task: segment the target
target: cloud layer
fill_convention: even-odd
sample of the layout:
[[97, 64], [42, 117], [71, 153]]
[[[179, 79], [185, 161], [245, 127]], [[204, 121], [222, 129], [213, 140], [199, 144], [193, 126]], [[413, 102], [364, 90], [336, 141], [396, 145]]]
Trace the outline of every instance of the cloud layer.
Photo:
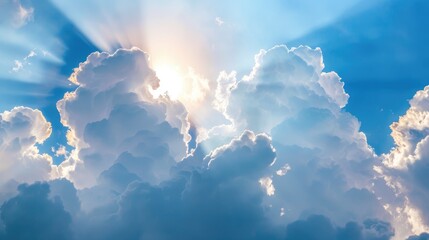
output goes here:
[[[38, 146], [51, 135], [51, 127], [39, 110], [18, 107], [0, 114], [0, 129], [1, 183], [5, 189], [0, 210], [0, 239], [87, 239], [339, 239], [413, 239], [425, 239], [429, 213], [426, 205], [428, 193], [426, 171], [429, 99], [428, 88], [418, 92], [410, 102], [411, 107], [403, 117], [391, 126], [396, 147], [389, 153], [377, 157], [367, 142], [358, 120], [344, 109], [349, 97], [339, 76], [334, 72], [324, 72], [322, 49], [277, 47], [261, 51], [256, 55], [254, 65], [242, 79], [234, 72], [222, 72], [215, 83], [207, 84], [210, 89], [197, 108], [172, 100], [167, 96], [152, 96], [162, 81], [151, 68], [147, 54], [137, 48], [116, 50], [113, 54], [94, 52], [76, 68], [69, 79], [77, 87], [56, 104], [63, 124], [68, 128], [67, 139], [72, 151], [58, 154], [66, 159], [58, 166], [53, 165], [50, 155], [39, 153]], [[192, 121], [205, 108], [204, 121]], [[17, 231], [26, 225], [28, 231]], [[35, 221], [41, 226], [29, 224]]]

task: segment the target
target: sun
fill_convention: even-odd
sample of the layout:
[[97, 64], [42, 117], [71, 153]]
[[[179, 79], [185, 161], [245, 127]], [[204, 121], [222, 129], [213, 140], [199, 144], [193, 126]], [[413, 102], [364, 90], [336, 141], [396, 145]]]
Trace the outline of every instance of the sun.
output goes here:
[[160, 95], [165, 94], [169, 96], [173, 100], [178, 100], [183, 93], [184, 78], [180, 71], [179, 67], [174, 65], [168, 64], [161, 64], [159, 65], [155, 65], [154, 68], [156, 74], [160, 81], [160, 86], [155, 92], [155, 94]]
[[165, 62], [162, 64], [156, 64], [152, 65], [152, 69], [155, 71], [156, 75], [160, 81], [159, 87], [155, 90], [150, 90], [154, 98], [158, 98], [162, 96], [167, 96], [174, 101], [180, 101], [185, 106], [188, 111], [198, 108], [204, 100], [210, 90], [209, 84], [209, 80], [195, 72], [191, 67], [185, 68], [176, 64], [166, 64]]

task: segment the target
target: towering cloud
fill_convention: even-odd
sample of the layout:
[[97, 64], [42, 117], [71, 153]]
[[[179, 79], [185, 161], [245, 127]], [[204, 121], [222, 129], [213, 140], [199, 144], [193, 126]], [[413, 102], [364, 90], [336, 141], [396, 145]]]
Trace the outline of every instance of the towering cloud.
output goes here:
[[[216, 87], [209, 83], [211, 90], [197, 108], [189, 108], [164, 96], [155, 97], [151, 94], [159, 85], [159, 79], [149, 65], [147, 54], [136, 48], [119, 50], [112, 54], [95, 52], [76, 68], [70, 78], [77, 87], [57, 103], [62, 123], [68, 128], [67, 139], [72, 150], [58, 167], [52, 165], [51, 157], [38, 152], [37, 145], [49, 137], [51, 128], [40, 111], [19, 107], [0, 115], [0, 154], [3, 158], [1, 184], [13, 179], [19, 182], [31, 182], [63, 177], [68, 178], [18, 187], [18, 194], [2, 204], [0, 216], [0, 238], [26, 238], [18, 229], [19, 223], [26, 224], [39, 215], [45, 214], [40, 227], [28, 230], [37, 238], [82, 239], [328, 239], [380, 240], [398, 238], [424, 239], [427, 221], [426, 155], [428, 103], [429, 89], [418, 92], [411, 102], [411, 109], [391, 128], [397, 146], [388, 154], [378, 157], [367, 143], [358, 120], [344, 109], [349, 97], [344, 90], [344, 84], [335, 72], [325, 72], [321, 50], [302, 47], [289, 49], [285, 46], [277, 46], [256, 55], [254, 67], [240, 80], [236, 72], [219, 74]], [[191, 127], [189, 116], [196, 116], [201, 108], [217, 117], [216, 121], [195, 121]], [[214, 124], [220, 117], [225, 124]], [[208, 129], [203, 136], [199, 129]], [[39, 208], [30, 211], [32, 204]]]
[[[348, 96], [344, 91], [343, 84], [337, 74], [333, 72], [328, 73], [322, 72], [324, 67], [321, 50], [302, 47], [289, 49], [285, 46], [277, 46], [267, 51], [262, 49], [255, 57], [255, 64], [250, 74], [237, 83], [230, 94], [228, 107], [226, 113], [235, 120], [238, 126], [249, 127], [258, 131], [264, 131], [268, 132], [286, 118], [290, 118], [294, 116], [304, 109], [309, 108], [314, 108], [327, 109], [336, 112], [347, 103]], [[270, 114], [269, 117], [263, 113]], [[261, 113], [256, 116], [255, 113]], [[222, 84], [221, 78], [219, 83]]]
[[186, 141], [188, 125], [186, 118], [186, 111], [180, 103], [171, 101], [167, 98], [153, 99], [150, 91], [158, 87], [159, 81], [154, 71], [149, 68], [146, 54], [136, 48], [129, 50], [119, 50], [112, 55], [97, 52], [90, 55], [86, 61], [77, 68], [69, 79], [79, 86], [76, 90], [67, 94], [57, 104], [61, 117], [62, 123], [69, 128], [67, 137], [69, 144], [75, 148], [69, 158], [61, 164], [60, 169], [63, 175], [70, 177], [79, 187], [95, 185], [99, 173], [107, 170], [116, 163], [120, 164], [144, 180], [153, 183], [157, 183], [168, 178], [170, 168], [186, 154]]
[[237, 81], [234, 74], [222, 74], [219, 80], [216, 103], [224, 110], [225, 116], [233, 122], [235, 130], [250, 129], [257, 132], [266, 132], [271, 134], [274, 146], [277, 151], [277, 160], [271, 169], [270, 179], [266, 179], [261, 183], [276, 191], [269, 191], [266, 200], [274, 217], [280, 222], [287, 223], [300, 217], [315, 214], [325, 214], [335, 222], [344, 224], [351, 220], [362, 222], [369, 217], [390, 220], [374, 192], [374, 178], [378, 175], [372, 168], [381, 164], [381, 162], [367, 143], [365, 135], [359, 130], [360, 124], [357, 119], [343, 109], [349, 97], [342, 88], [344, 84], [335, 72], [323, 72], [324, 65], [321, 50], [302, 47], [289, 49], [285, 46], [277, 46], [268, 50], [261, 50], [255, 58], [255, 65], [248, 75]]
[[[375, 186], [378, 173], [372, 169], [382, 163], [368, 145], [356, 118], [342, 109], [347, 102], [348, 96], [344, 91], [342, 82], [335, 72], [325, 74], [321, 51], [304, 47], [289, 49], [283, 45], [258, 53], [253, 71], [237, 82], [235, 73], [220, 75], [213, 103], [204, 103], [209, 108], [223, 112], [226, 119], [232, 122], [227, 135], [208, 136], [189, 157], [175, 166], [186, 153], [187, 114], [181, 105], [163, 98], [153, 99], [151, 89], [157, 87], [158, 79], [148, 66], [145, 54], [138, 49], [120, 50], [113, 54], [95, 53], [77, 68], [70, 79], [79, 87], [58, 103], [63, 123], [69, 127], [68, 141], [75, 149], [68, 160], [59, 167], [77, 186], [93, 186], [78, 193], [85, 213], [98, 224], [94, 229], [109, 228], [113, 231], [102, 237], [82, 224], [79, 231], [99, 239], [123, 235], [126, 229], [136, 229], [128, 233], [134, 238], [141, 236], [167, 238], [177, 236], [208, 237], [197, 231], [187, 235], [175, 226], [168, 225], [171, 220], [163, 218], [169, 211], [180, 222], [195, 222], [199, 229], [203, 229], [216, 239], [218, 232], [229, 232], [228, 237], [244, 237], [246, 224], [234, 229], [222, 225], [217, 227], [213, 224], [223, 218], [236, 224], [236, 218], [254, 221], [245, 223], [257, 230], [244, 238], [257, 238], [263, 236], [282, 236], [281, 229], [300, 218], [317, 214], [324, 215], [341, 226], [353, 221], [364, 223], [368, 218], [390, 220], [390, 216], [384, 209], [376, 194]], [[245, 198], [254, 199], [249, 206], [240, 204]], [[151, 218], [160, 218], [159, 222], [147, 225]], [[164, 233], [160, 229], [171, 229], [172, 234]], [[148, 199], [147, 205], [140, 203], [140, 199]], [[225, 126], [217, 127], [210, 131], [214, 133]], [[94, 217], [101, 210], [103, 218]], [[214, 214], [210, 204], [218, 208]], [[257, 136], [246, 128], [261, 134]], [[271, 134], [273, 145], [270, 138], [263, 132]], [[222, 215], [227, 208], [231, 213]], [[188, 207], [196, 207], [198, 213]], [[153, 209], [163, 209], [160, 213]]]

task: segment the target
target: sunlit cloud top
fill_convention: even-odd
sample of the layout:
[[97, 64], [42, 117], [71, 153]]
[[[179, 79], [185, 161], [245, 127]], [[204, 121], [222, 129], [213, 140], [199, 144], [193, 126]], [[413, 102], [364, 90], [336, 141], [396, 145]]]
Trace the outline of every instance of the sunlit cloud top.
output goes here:
[[429, 86], [426, 80], [429, 33], [423, 31], [429, 23], [429, 3], [425, 0], [343, 0], [174, 1], [54, 0], [0, 0], [0, 240], [30, 239], [57, 240], [160, 239], [331, 240], [429, 240]]

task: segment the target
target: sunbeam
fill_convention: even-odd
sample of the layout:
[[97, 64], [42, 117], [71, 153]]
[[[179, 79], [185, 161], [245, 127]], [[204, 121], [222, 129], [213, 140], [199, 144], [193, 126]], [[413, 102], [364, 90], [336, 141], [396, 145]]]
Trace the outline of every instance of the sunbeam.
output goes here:
[[251, 0], [179, 0], [127, 0], [0, 0], [0, 240], [78, 240], [141, 239], [166, 240], [189, 239], [298, 240], [429, 240], [429, 86], [426, 81], [429, 34], [424, 31], [429, 23], [429, 2], [425, 0]]

